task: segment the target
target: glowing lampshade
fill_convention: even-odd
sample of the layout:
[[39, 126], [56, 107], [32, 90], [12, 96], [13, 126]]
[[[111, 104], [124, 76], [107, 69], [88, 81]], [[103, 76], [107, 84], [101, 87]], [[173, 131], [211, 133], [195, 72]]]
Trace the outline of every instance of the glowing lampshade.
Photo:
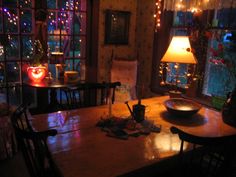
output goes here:
[[27, 72], [29, 79], [35, 82], [39, 82], [43, 80], [45, 77], [47, 72], [47, 68], [43, 66], [41, 66], [31, 67], [33, 66], [27, 68]]
[[197, 64], [197, 61], [194, 56], [192, 52], [191, 53], [191, 48], [189, 40], [190, 39], [186, 36], [174, 36], [172, 39], [170, 44], [165, 54], [161, 60], [161, 62], [177, 63], [192, 64]]

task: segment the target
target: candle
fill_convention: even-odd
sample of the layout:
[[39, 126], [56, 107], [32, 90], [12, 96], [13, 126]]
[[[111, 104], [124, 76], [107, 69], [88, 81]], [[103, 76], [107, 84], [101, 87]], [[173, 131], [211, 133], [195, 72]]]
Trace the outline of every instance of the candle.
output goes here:
[[112, 116], [112, 106], [111, 93], [109, 87], [108, 90], [109, 88], [108, 92], [109, 96], [108, 94], [108, 106], [109, 110], [108, 114], [108, 118], [111, 118]]

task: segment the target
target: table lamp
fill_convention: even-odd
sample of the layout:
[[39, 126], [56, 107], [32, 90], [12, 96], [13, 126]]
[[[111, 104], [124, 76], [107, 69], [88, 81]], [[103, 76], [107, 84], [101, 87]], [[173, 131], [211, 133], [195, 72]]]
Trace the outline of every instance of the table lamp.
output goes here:
[[174, 86], [175, 84], [175, 89], [174, 91], [170, 91], [170, 97], [180, 97], [181, 92], [178, 91], [178, 83], [180, 83], [179, 76], [179, 64], [197, 64], [197, 60], [196, 59], [191, 51], [190, 41], [189, 40], [188, 36], [173, 36], [173, 37], [166, 52], [163, 57], [162, 56], [161, 62], [168, 63], [173, 63], [175, 64], [174, 68], [176, 69], [176, 73], [174, 77], [175, 77], [175, 81]]

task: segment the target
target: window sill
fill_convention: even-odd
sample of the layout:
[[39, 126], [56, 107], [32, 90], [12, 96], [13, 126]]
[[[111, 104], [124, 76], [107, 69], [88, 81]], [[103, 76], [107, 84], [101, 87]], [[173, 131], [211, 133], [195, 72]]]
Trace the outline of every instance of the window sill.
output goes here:
[[208, 108], [213, 109], [220, 112], [221, 110], [222, 109], [217, 109], [217, 108], [213, 106], [212, 101], [212, 97], [208, 96], [196, 97], [190, 97], [184, 94], [183, 93], [182, 97], [188, 99], [192, 100], [203, 105], [204, 106]]

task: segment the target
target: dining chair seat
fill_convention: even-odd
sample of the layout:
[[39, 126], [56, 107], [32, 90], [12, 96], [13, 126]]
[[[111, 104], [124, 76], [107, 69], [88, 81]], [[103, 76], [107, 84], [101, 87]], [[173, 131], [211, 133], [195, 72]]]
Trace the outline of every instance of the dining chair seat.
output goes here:
[[174, 175], [178, 174], [182, 176], [205, 177], [210, 177], [214, 176], [219, 177], [223, 177], [221, 176], [227, 177], [231, 175], [233, 164], [233, 162], [235, 159], [236, 135], [232, 135], [220, 137], [202, 137], [190, 134], [179, 129], [175, 127], [171, 127], [171, 132], [178, 135], [181, 141], [180, 149], [176, 164], [175, 169], [171, 170], [175, 173], [171, 173], [166, 176], [171, 176], [170, 174]]
[[66, 108], [68, 109], [72, 109], [86, 107], [108, 104], [110, 99], [111, 103], [114, 103], [115, 97], [115, 91], [116, 87], [121, 85], [120, 82], [116, 82], [108, 83], [102, 82], [104, 83], [81, 83], [76, 86], [70, 87], [61, 90], [65, 93], [66, 99]]
[[23, 105], [20, 105], [13, 114], [11, 118], [12, 123], [15, 133], [15, 137], [16, 137], [19, 149], [21, 150], [28, 170], [31, 177], [62, 177], [62, 174], [53, 160], [50, 152], [47, 145], [47, 140], [49, 136], [55, 136], [57, 133], [57, 131], [53, 129], [40, 132], [35, 132], [32, 128], [29, 121], [27, 116], [23, 116], [28, 114], [27, 113], [27, 106]]

